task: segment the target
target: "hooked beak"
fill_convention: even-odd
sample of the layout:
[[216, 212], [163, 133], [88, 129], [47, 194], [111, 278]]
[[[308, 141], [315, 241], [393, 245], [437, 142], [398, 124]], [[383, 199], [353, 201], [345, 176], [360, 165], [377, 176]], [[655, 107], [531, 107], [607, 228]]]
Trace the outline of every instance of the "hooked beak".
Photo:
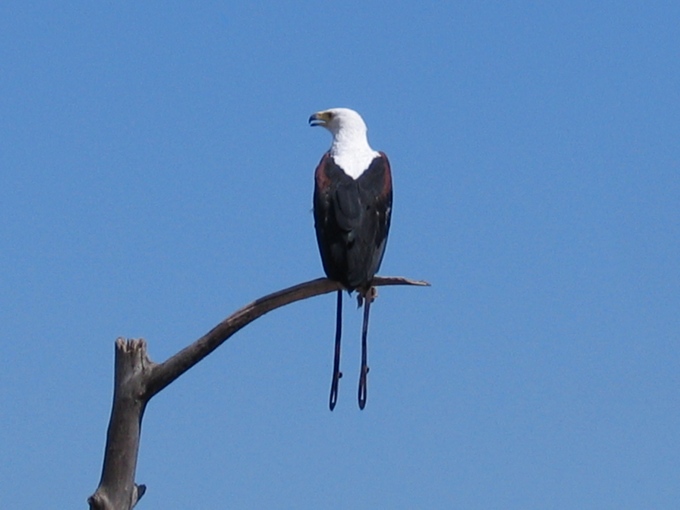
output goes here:
[[326, 126], [327, 121], [328, 119], [326, 114], [322, 112], [318, 112], [310, 116], [309, 121], [310, 126], [314, 127], [317, 126]]

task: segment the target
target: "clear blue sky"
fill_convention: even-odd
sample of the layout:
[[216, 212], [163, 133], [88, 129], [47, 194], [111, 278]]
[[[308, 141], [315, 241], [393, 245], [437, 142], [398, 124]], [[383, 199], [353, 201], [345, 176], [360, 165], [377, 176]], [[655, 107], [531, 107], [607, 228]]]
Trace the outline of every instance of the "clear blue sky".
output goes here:
[[311, 112], [335, 106], [353, 107], [365, 116], [372, 146], [390, 155], [395, 183], [393, 226], [381, 274], [428, 279], [431, 289], [383, 288], [373, 309], [369, 345], [369, 399], [365, 412], [357, 409], [360, 313], [346, 300], [343, 377], [336, 412], [328, 412], [334, 320], [334, 296], [323, 296], [275, 311], [249, 326], [152, 401], [145, 415], [137, 481], [149, 487], [138, 509], [236, 508], [357, 509], [670, 509], [680, 505], [680, 10], [678, 2], [257, 2], [169, 2], [117, 3], [4, 1], [0, 13], [0, 508], [81, 508], [98, 483], [111, 401], [115, 337], [146, 337], [153, 360], [162, 361], [246, 303], [265, 294], [322, 275], [311, 215], [312, 173], [331, 135], [306, 124]]

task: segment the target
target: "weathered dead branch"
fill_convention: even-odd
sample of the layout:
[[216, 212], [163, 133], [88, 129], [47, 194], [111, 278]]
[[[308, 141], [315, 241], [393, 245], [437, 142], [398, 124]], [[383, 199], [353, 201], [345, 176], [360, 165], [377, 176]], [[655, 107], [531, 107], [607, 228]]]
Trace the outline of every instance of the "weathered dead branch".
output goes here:
[[[156, 364], [149, 359], [145, 340], [139, 339], [117, 339], [115, 346], [115, 368], [113, 405], [108, 429], [102, 473], [98, 489], [87, 499], [91, 510], [131, 510], [147, 490], [144, 485], [137, 485], [134, 481], [139, 450], [141, 427], [144, 411], [150, 399], [212, 352], [240, 329], [270, 311], [294, 302], [341, 289], [340, 284], [325, 278], [319, 278], [267, 295], [247, 305], [227, 318], [199, 339], [162, 363]], [[373, 286], [403, 285], [428, 286], [428, 282], [411, 280], [403, 277], [381, 277], [375, 276]]]

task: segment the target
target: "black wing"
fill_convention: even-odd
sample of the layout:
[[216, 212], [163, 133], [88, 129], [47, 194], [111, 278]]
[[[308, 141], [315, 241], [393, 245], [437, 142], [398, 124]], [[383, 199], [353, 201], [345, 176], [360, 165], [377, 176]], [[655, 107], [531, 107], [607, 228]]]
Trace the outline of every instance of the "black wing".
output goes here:
[[368, 169], [356, 180], [352, 179], [337, 165], [329, 154], [324, 155], [316, 170], [315, 177], [314, 210], [316, 234], [324, 269], [329, 278], [340, 282], [348, 289], [367, 288], [380, 266], [383, 257], [390, 224], [392, 201], [392, 184], [389, 160], [381, 153], [371, 163]]

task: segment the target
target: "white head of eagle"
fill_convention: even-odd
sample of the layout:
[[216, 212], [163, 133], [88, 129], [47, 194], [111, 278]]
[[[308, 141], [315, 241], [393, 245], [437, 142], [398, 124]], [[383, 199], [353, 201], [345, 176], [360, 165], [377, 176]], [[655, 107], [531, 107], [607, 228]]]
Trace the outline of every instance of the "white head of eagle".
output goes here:
[[[313, 126], [322, 126], [329, 130], [333, 136], [331, 147], [322, 157], [315, 171], [314, 206], [315, 230], [324, 270], [328, 278], [341, 283], [347, 291], [357, 290], [364, 305], [364, 313], [362, 333], [362, 360], [358, 396], [359, 406], [362, 410], [366, 404], [368, 367], [367, 362], [367, 332], [370, 304], [374, 296], [372, 289], [373, 279], [380, 266], [384, 253], [389, 230], [392, 206], [392, 181], [389, 161], [384, 153], [375, 151], [368, 145], [366, 124], [357, 112], [346, 108], [334, 108], [313, 114], [308, 121]], [[342, 290], [337, 295], [336, 330], [334, 364], [329, 406], [332, 411], [336, 405], [339, 381], [341, 374], [339, 367], [342, 314]]]
[[329, 130], [333, 136], [332, 144], [329, 152], [336, 162], [347, 174], [356, 179], [367, 169], [373, 159], [379, 156], [378, 152], [374, 151], [370, 146], [367, 139], [367, 127], [363, 119], [356, 111], [346, 108], [334, 108], [313, 114], [309, 121], [312, 126], [322, 126]]

